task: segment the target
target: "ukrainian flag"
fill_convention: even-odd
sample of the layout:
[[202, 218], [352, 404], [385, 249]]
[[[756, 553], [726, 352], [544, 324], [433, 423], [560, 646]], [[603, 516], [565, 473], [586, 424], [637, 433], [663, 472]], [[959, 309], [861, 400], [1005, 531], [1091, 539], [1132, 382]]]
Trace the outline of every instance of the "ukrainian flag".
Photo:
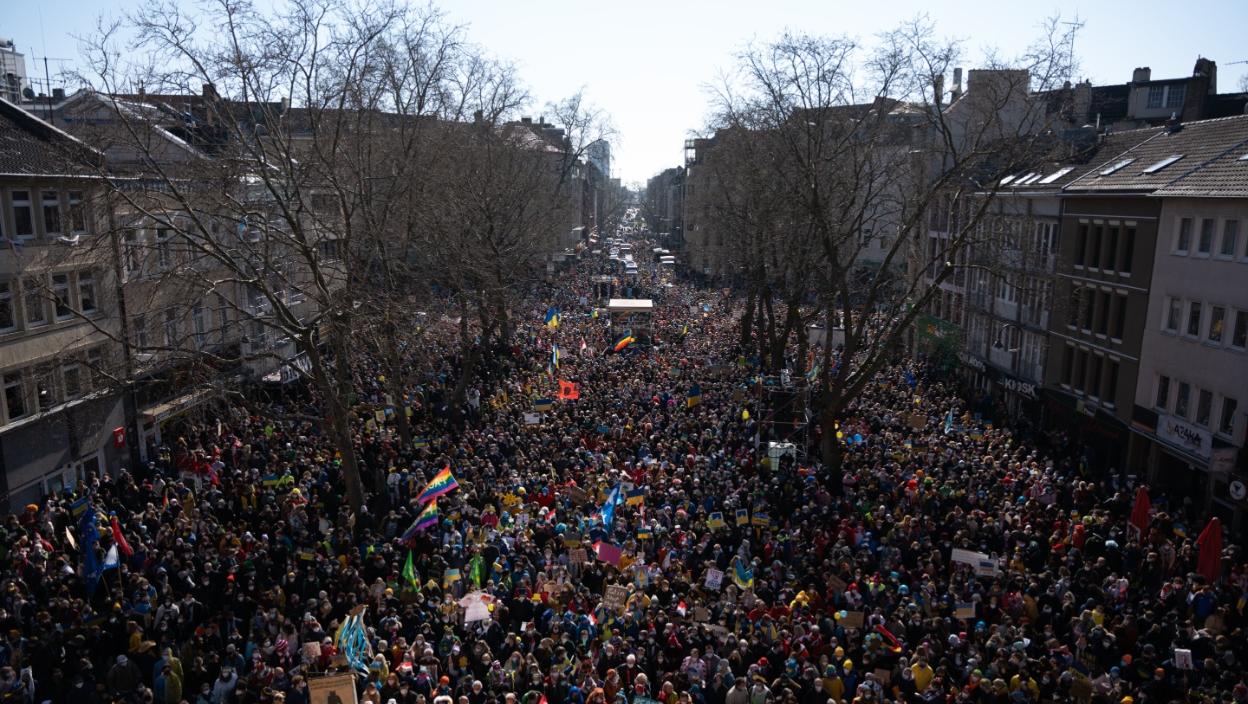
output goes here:
[[689, 390], [686, 402], [687, 407], [690, 408], [700, 404], [702, 396], [700, 385], [694, 384]]
[[262, 485], [267, 488], [273, 488], [278, 486], [281, 481], [281, 476], [275, 473], [262, 477]]
[[734, 583], [741, 589], [752, 589], [754, 582], [753, 572], [752, 568], [747, 568], [739, 556], [734, 562], [733, 577]]
[[557, 329], [560, 321], [560, 313], [558, 308], [554, 307], [549, 307], [546, 313], [544, 321], [546, 326], [551, 329]]
[[645, 502], [646, 489], [639, 487], [627, 492], [625, 496], [625, 503], [628, 505], [639, 505]]
[[643, 540], [647, 540], [652, 538], [652, 531], [648, 528], [638, 528], [637, 533], [637, 538]]
[[726, 523], [722, 512], [713, 512], [709, 514], [707, 523], [709, 528], [713, 530], [721, 529], [726, 527]]
[[429, 440], [424, 437], [418, 437], [413, 439], [412, 443], [415, 448], [420, 449], [427, 448], [429, 445]]
[[745, 508], [740, 508], [735, 510], [735, 522], [737, 526], [749, 525], [749, 511]]
[[552, 400], [548, 398], [538, 398], [533, 403], [533, 408], [538, 411], [545, 412], [552, 410], [554, 405]]
[[768, 514], [759, 512], [755, 512], [752, 519], [752, 525], [759, 527], [768, 527], [770, 524], [770, 520]]

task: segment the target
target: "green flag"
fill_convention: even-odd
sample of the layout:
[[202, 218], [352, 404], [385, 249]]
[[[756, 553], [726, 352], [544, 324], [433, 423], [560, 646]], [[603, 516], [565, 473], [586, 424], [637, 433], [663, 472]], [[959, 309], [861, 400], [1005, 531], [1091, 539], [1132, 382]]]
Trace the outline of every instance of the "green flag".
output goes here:
[[484, 560], [480, 554], [476, 554], [470, 562], [469, 576], [479, 589], [484, 580], [485, 572]]
[[409, 549], [407, 556], [402, 572], [403, 577], [413, 590], [419, 590], [419, 580], [414, 566], [412, 553]]

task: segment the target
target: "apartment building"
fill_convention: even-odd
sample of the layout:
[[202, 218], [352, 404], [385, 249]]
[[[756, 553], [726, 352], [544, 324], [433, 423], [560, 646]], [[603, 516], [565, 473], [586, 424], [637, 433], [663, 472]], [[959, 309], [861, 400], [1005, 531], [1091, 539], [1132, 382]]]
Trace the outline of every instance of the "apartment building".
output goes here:
[[6, 147], [0, 155], [0, 385], [0, 509], [9, 510], [80, 481], [88, 474], [116, 468], [128, 458], [122, 396], [116, 381], [115, 283], [104, 244], [98, 198], [102, 186], [89, 162], [103, 157], [79, 141], [0, 98], [0, 136]]
[[1164, 154], [1174, 171], [1171, 180], [1150, 194], [1161, 203], [1150, 300], [1143, 333], [1143, 345], [1132, 419], [1133, 441], [1142, 466], [1153, 481], [1202, 500], [1230, 526], [1248, 527], [1248, 504], [1232, 495], [1229, 484], [1238, 476], [1241, 482], [1248, 463], [1244, 450], [1248, 419], [1248, 231], [1248, 116], [1183, 125], [1183, 132], [1202, 135], [1199, 152], [1174, 144], [1140, 158]]

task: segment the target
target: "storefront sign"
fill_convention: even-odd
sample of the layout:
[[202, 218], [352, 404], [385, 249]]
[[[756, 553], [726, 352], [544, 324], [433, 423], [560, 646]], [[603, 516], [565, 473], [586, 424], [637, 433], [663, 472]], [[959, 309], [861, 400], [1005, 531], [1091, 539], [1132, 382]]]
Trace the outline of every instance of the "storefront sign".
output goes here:
[[1212, 436], [1209, 432], [1189, 424], [1181, 419], [1165, 414], [1159, 414], [1158, 427], [1157, 432], [1159, 437], [1193, 455], [1208, 459], [1211, 455]]
[[1035, 384], [1031, 382], [1024, 381], [1011, 376], [1002, 375], [999, 381], [1000, 385], [1007, 391], [1015, 393], [1031, 400], [1038, 400], [1038, 396]]
[[964, 365], [981, 373], [986, 372], [986, 366], [984, 361], [965, 352], [959, 352], [959, 359]]

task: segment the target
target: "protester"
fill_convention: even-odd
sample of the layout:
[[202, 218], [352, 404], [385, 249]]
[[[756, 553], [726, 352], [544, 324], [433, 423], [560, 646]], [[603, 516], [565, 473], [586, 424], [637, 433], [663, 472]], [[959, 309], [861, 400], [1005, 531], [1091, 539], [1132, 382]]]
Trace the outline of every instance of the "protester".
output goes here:
[[[52, 497], [7, 519], [0, 638], [1, 691], [38, 702], [308, 702], [311, 678], [354, 669], [361, 701], [598, 704], [654, 699], [669, 704], [903, 702], [1246, 702], [1248, 569], [1237, 546], [1226, 546], [1217, 573], [1201, 575], [1194, 518], [1155, 499], [1142, 534], [1127, 526], [1136, 495], [1113, 480], [1081, 475], [1071, 447], [1023, 440], [975, 418], [950, 384], [913, 359], [882, 369], [838, 425], [845, 448], [843, 496], [817, 458], [772, 462], [758, 453], [759, 413], [751, 354], [738, 348], [734, 299], [650, 269], [629, 286], [660, 301], [649, 329], [618, 353], [606, 313], [593, 314], [591, 264], [528, 292], [514, 322], [514, 345], [486, 356], [461, 404], [454, 394], [463, 361], [455, 324], [436, 325], [407, 357], [412, 370], [407, 399], [390, 399], [381, 366], [362, 359], [353, 381], [360, 402], [351, 419], [369, 499], [361, 515], [349, 516], [334, 448], [316, 401], [250, 402], [180, 426], [151, 467], [89, 478], [75, 493]], [[419, 497], [445, 467], [459, 485], [438, 497], [434, 517]], [[356, 607], [364, 607], [359, 642], [339, 633]], [[395, 415], [410, 406], [413, 442], [401, 441]], [[987, 566], [953, 561], [954, 548], [989, 556]], [[578, 400], [557, 400], [560, 380], [577, 383]]]

